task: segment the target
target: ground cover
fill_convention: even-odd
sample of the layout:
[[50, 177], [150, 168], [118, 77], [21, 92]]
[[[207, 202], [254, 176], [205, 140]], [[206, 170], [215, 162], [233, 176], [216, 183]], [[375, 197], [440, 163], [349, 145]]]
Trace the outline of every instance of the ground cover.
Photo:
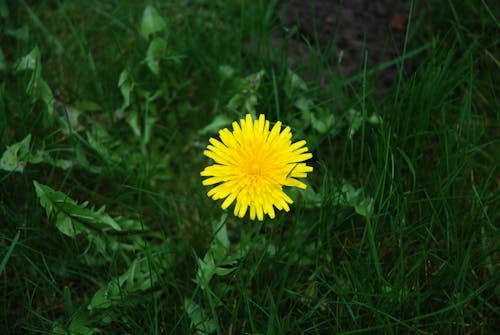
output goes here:
[[[352, 5], [354, 26], [362, 28], [361, 18], [376, 25], [387, 25], [380, 36], [365, 26], [353, 42], [341, 4], [318, 1], [318, 6], [340, 12], [316, 16], [292, 2], [262, 1], [91, 1], [0, 1], [0, 327], [2, 334], [243, 334], [355, 334], [359, 333], [490, 334], [498, 331], [500, 285], [498, 267], [499, 232], [499, 101], [497, 95], [499, 7], [493, 1], [399, 2], [396, 12], [389, 10], [391, 1], [354, 1]], [[254, 220], [233, 216], [233, 207], [221, 210], [222, 201], [209, 199], [200, 172], [213, 162], [203, 154], [211, 136], [248, 114], [258, 117], [262, 112], [273, 124], [278, 121], [291, 127], [294, 141], [305, 139], [313, 157], [306, 162], [315, 169], [304, 179], [307, 189], [284, 188], [294, 202], [289, 212], [277, 211], [275, 219]], [[373, 12], [377, 19], [366, 19]]]

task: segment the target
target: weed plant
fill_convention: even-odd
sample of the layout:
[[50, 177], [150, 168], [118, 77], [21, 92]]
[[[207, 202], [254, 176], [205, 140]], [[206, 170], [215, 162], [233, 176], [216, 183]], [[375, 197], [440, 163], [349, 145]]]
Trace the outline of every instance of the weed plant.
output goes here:
[[[276, 19], [277, 1], [94, 1], [0, 1], [0, 334], [392, 334], [492, 334], [498, 332], [500, 285], [499, 262], [500, 178], [498, 73], [500, 65], [498, 3], [482, 0], [412, 2], [404, 49], [389, 63], [369, 68], [364, 61], [355, 77], [342, 77], [337, 70], [335, 47], [320, 49], [315, 40], [307, 40], [309, 58], [293, 70], [287, 67], [287, 39], [305, 38]], [[306, 139], [314, 158], [307, 163], [315, 167], [305, 191], [288, 191], [294, 202], [291, 212], [261, 222], [238, 218], [207, 197], [199, 172], [211, 162], [202, 155], [210, 137], [248, 112], [290, 125], [297, 139]], [[390, 66], [396, 66], [398, 75], [391, 87], [378, 86], [377, 73]], [[284, 37], [278, 45], [271, 43], [276, 33]]]

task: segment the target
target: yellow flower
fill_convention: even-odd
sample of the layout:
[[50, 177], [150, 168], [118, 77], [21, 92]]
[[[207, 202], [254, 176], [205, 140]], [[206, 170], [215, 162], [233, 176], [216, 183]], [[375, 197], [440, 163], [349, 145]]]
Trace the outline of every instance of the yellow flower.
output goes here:
[[270, 123], [262, 113], [257, 120], [253, 120], [251, 115], [247, 113], [246, 118], [232, 124], [233, 130], [223, 129], [219, 131], [220, 141], [213, 138], [209, 139], [210, 144], [204, 152], [206, 156], [214, 160], [216, 164], [207, 167], [201, 172], [201, 176], [206, 177], [203, 181], [203, 185], [215, 185], [207, 194], [215, 200], [224, 199], [221, 208], [226, 209], [236, 200], [234, 215], [243, 218], [249, 208], [251, 219], [263, 220], [265, 213], [271, 218], [275, 217], [274, 207], [279, 210], [289, 211], [289, 204], [293, 203], [292, 199], [283, 191], [283, 186], [290, 186], [305, 189], [306, 185], [295, 178], [305, 178], [314, 169], [303, 162], [311, 158], [312, 154], [307, 152], [306, 141], [291, 142], [292, 135], [289, 126], [281, 132], [281, 122], [277, 122], [269, 131]]

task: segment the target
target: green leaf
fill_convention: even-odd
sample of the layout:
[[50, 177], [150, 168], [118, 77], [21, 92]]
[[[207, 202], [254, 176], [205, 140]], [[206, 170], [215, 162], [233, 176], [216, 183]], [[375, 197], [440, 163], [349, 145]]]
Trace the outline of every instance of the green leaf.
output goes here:
[[350, 124], [348, 135], [352, 140], [353, 135], [357, 132], [363, 123], [363, 119], [360, 113], [357, 111], [353, 109], [349, 109], [346, 115], [347, 115], [347, 119]]
[[33, 181], [34, 187], [35, 187], [35, 191], [39, 199], [41, 205], [46, 211], [46, 215], [49, 216], [52, 212], [53, 210], [52, 203], [48, 197], [47, 198], [46, 193], [47, 187], [35, 181]]
[[199, 135], [215, 134], [224, 127], [230, 125], [233, 120], [224, 115], [217, 115], [212, 121], [212, 122], [200, 130], [199, 131]]
[[41, 68], [40, 59], [41, 58], [40, 51], [37, 46], [31, 50], [32, 51], [20, 59], [16, 65], [16, 70], [18, 71], [31, 70], [38, 70], [37, 76], [34, 80], [38, 81], [40, 73]]
[[[143, 236], [147, 236], [155, 238], [160, 238], [158, 233], [150, 232], [144, 224], [137, 221], [120, 217], [114, 219], [106, 213], [104, 206], [97, 210], [90, 208], [88, 202], [84, 202], [79, 204], [64, 193], [54, 190], [49, 187], [34, 181], [35, 192], [39, 199], [41, 205], [46, 211], [48, 217], [55, 215], [55, 227], [63, 234], [74, 239], [79, 235], [81, 235], [88, 240], [89, 246], [101, 256], [105, 260], [109, 260], [116, 256], [117, 251], [123, 255], [128, 263], [129, 259], [123, 252], [128, 251], [135, 252], [143, 249], [146, 243]], [[141, 272], [150, 270], [141, 263]], [[166, 262], [169, 258], [164, 256], [161, 260]]]
[[157, 37], [151, 41], [147, 51], [145, 62], [153, 74], [158, 75], [160, 74], [160, 60], [165, 56], [167, 48], [167, 42], [163, 38]]
[[28, 163], [33, 164], [46, 163], [59, 168], [66, 169], [73, 167], [76, 164], [72, 161], [60, 159], [53, 159], [44, 151], [40, 150], [34, 154], [30, 152], [30, 148], [31, 134], [29, 134], [21, 141], [12, 145], [7, 147], [0, 160], [0, 169], [8, 171], [22, 172]]
[[26, 71], [28, 70], [33, 71], [31, 77], [26, 89], [26, 93], [33, 101], [33, 103], [39, 100], [42, 100], [47, 110], [48, 117], [53, 119], [54, 113], [54, 99], [52, 91], [41, 75], [42, 66], [41, 65], [41, 56], [39, 48], [35, 46], [30, 53], [20, 59], [17, 63], [15, 67], [17, 71]]
[[354, 208], [355, 212], [360, 215], [365, 217], [369, 217], [372, 215], [374, 208], [374, 201], [372, 197], [364, 196], [362, 187], [357, 189], [345, 181], [344, 182], [340, 190], [337, 189], [334, 193], [334, 199], [333, 199], [336, 204], [350, 207]]
[[133, 133], [136, 137], [140, 138], [142, 133], [140, 125], [138, 116], [136, 111], [134, 110], [133, 110], [129, 112], [126, 119], [133, 132]]
[[116, 303], [116, 302], [120, 297], [120, 289], [118, 279], [115, 278], [107, 284], [99, 289], [93, 296], [88, 306], [88, 310], [92, 311], [96, 309], [104, 309], [109, 307]]
[[75, 108], [81, 111], [102, 111], [102, 107], [97, 103], [93, 101], [89, 100], [80, 100], [75, 103]]
[[330, 131], [330, 130], [336, 122], [335, 118], [333, 114], [330, 114], [324, 118], [320, 119], [315, 117], [315, 115], [311, 113], [311, 123], [313, 128], [317, 131], [322, 134], [324, 134]]
[[100, 154], [103, 159], [107, 161], [111, 161], [115, 163], [119, 163], [122, 161], [122, 157], [116, 152], [115, 147], [117, 144], [115, 140], [113, 139], [104, 126], [98, 123], [94, 123], [90, 131], [87, 131], [86, 134], [88, 143], [96, 152]]
[[197, 334], [209, 334], [213, 333], [216, 329], [216, 325], [214, 321], [208, 317], [204, 309], [197, 304], [192, 300], [186, 297], [184, 300], [183, 306], [191, 321], [191, 328], [195, 330]]
[[346, 115], [346, 118], [349, 124], [349, 131], [348, 135], [351, 140], [354, 135], [360, 128], [364, 122], [368, 122], [370, 124], [375, 125], [379, 125], [382, 123], [382, 119], [379, 115], [375, 113], [368, 117], [364, 118], [361, 113], [353, 109], [349, 109]]
[[40, 79], [34, 86], [34, 96], [41, 99], [44, 103], [46, 107], [48, 115], [52, 117], [54, 114], [54, 97], [51, 89], [45, 81], [46, 80]]
[[354, 205], [354, 208], [357, 214], [358, 214], [365, 217], [369, 217], [372, 215], [374, 202], [373, 198], [364, 198], [358, 203]]
[[58, 115], [58, 120], [61, 126], [62, 131], [66, 134], [70, 134], [74, 132], [82, 131], [84, 128], [82, 124], [80, 123], [79, 118], [82, 113], [82, 111], [74, 107], [70, 106], [63, 105], [60, 109], [61, 109], [61, 116]]
[[120, 75], [119, 79], [118, 86], [124, 99], [124, 101], [122, 105], [118, 111], [119, 113], [123, 113], [123, 112], [126, 108], [130, 106], [130, 97], [131, 93], [133, 90], [135, 85], [131, 78], [129, 73], [127, 70], [123, 70]]
[[30, 159], [30, 154], [29, 150], [30, 148], [31, 134], [29, 134], [21, 141], [12, 145], [7, 147], [0, 160], [0, 169], [7, 171], [22, 172]]
[[70, 335], [92, 335], [100, 332], [100, 330], [96, 328], [89, 327], [93, 321], [90, 317], [89, 312], [82, 309], [80, 309], [73, 314], [71, 320], [68, 331]]
[[217, 267], [215, 270], [215, 274], [219, 276], [225, 276], [233, 272], [237, 268], [231, 268]]
[[160, 32], [166, 29], [166, 23], [155, 8], [151, 6], [147, 6], [143, 13], [141, 24], [141, 33], [144, 38], [149, 39], [150, 35]]
[[211, 280], [214, 275], [223, 276], [227, 275], [237, 268], [232, 266], [237, 263], [238, 259], [242, 256], [240, 253], [230, 254], [230, 242], [228, 236], [226, 224], [227, 213], [224, 213], [219, 222], [213, 222], [212, 225], [214, 236], [208, 250], [203, 259], [197, 258], [198, 268], [195, 281], [202, 289], [207, 289]]
[[302, 96], [295, 101], [294, 106], [303, 112], [303, 117], [310, 122], [311, 108], [312, 110], [313, 100], [309, 99]]
[[382, 117], [379, 115], [375, 113], [374, 113], [367, 119], [368, 123], [369, 123], [373, 125], [380, 125], [382, 122]]
[[228, 65], [220, 65], [218, 69], [220, 74], [225, 78], [227, 79], [232, 78], [235, 72], [234, 68]]
[[210, 281], [215, 273], [216, 267], [213, 258], [211, 254], [207, 253], [203, 260], [199, 258], [197, 258], [198, 269], [196, 275], [195, 281], [203, 290], [207, 289]]
[[45, 208], [48, 216], [53, 212], [56, 212], [57, 228], [61, 227], [61, 232], [68, 236], [73, 237], [81, 232], [88, 233], [90, 227], [97, 229], [107, 229], [117, 231], [122, 231], [121, 227], [108, 215], [104, 211], [104, 207], [96, 211], [86, 208], [87, 204], [85, 203], [79, 205], [72, 199], [62, 192], [56, 191], [46, 186], [34, 181], [35, 191], [40, 200], [41, 205]]
[[96, 292], [92, 298], [88, 306], [88, 310], [102, 309], [118, 305], [126, 299], [127, 295], [136, 292], [146, 291], [156, 285], [160, 277], [170, 264], [171, 260], [167, 258], [162, 260], [155, 268], [154, 272], [150, 270], [154, 267], [149, 262], [147, 258], [135, 258], [127, 270], [127, 271], [118, 277], [114, 278]]
[[215, 235], [215, 240], [221, 244], [225, 249], [229, 249], [230, 244], [228, 236], [226, 221], [228, 215], [227, 213], [223, 213], [219, 222], [214, 221], [212, 224], [213, 231]]
[[313, 188], [306, 179], [302, 181], [307, 185], [305, 189], [294, 188], [288, 189], [287, 193], [296, 204], [300, 198], [305, 208], [317, 208], [321, 207], [322, 203], [322, 197], [320, 193], [315, 192]]
[[158, 119], [158, 118], [147, 115], [145, 116], [144, 125], [144, 130], [142, 139], [141, 144], [144, 149], [142, 150], [145, 152], [146, 145], [148, 144], [151, 137], [154, 125]]
[[27, 25], [23, 25], [22, 27], [15, 29], [6, 29], [5, 32], [6, 35], [17, 39], [19, 40], [26, 41], [29, 39], [29, 29]]
[[84, 229], [80, 228], [80, 230], [75, 229], [75, 228], [72, 222], [71, 218], [63, 214], [59, 213], [56, 218], [56, 227], [64, 234], [70, 237], [74, 237], [80, 233]]
[[236, 111], [241, 111], [245, 113], [255, 114], [255, 107], [258, 101], [257, 92], [265, 72], [262, 70], [239, 80], [238, 84], [237, 91], [229, 101], [226, 105], [228, 109]]
[[287, 74], [284, 86], [284, 90], [285, 94], [289, 97], [292, 97], [298, 93], [296, 92], [304, 92], [308, 89], [307, 85], [303, 79], [298, 75], [296, 73], [289, 69], [287, 72]]

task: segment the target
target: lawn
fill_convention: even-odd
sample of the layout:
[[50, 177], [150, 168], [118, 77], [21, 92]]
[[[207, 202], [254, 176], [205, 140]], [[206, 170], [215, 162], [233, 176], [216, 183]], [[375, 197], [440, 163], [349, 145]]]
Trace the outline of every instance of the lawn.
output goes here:
[[[0, 0], [0, 334], [19, 334], [493, 334], [500, 331], [500, 101], [497, 95], [500, 69], [499, 6], [495, 1], [400, 1], [409, 16], [400, 15], [386, 43], [396, 50], [375, 61], [369, 40], [362, 35], [361, 52], [350, 71], [341, 71], [353, 51], [325, 41], [320, 25], [309, 35], [282, 18], [286, 1], [244, 0], [98, 1]], [[311, 173], [297, 163], [279, 178], [301, 187], [282, 186], [291, 208], [275, 204], [273, 216], [265, 205], [263, 218], [256, 203], [269, 191], [259, 187], [245, 215], [235, 215], [234, 206], [206, 195], [216, 185], [204, 185], [201, 172], [214, 163], [205, 150], [225, 127], [233, 131], [232, 122], [263, 114], [272, 126], [290, 127], [293, 142], [305, 140], [312, 157], [303, 162], [312, 167]], [[246, 170], [256, 172], [278, 163], [276, 159], [261, 159], [257, 169], [250, 159]], [[377, 1], [364, 1], [368, 12]], [[292, 46], [301, 44], [301, 59]]]

